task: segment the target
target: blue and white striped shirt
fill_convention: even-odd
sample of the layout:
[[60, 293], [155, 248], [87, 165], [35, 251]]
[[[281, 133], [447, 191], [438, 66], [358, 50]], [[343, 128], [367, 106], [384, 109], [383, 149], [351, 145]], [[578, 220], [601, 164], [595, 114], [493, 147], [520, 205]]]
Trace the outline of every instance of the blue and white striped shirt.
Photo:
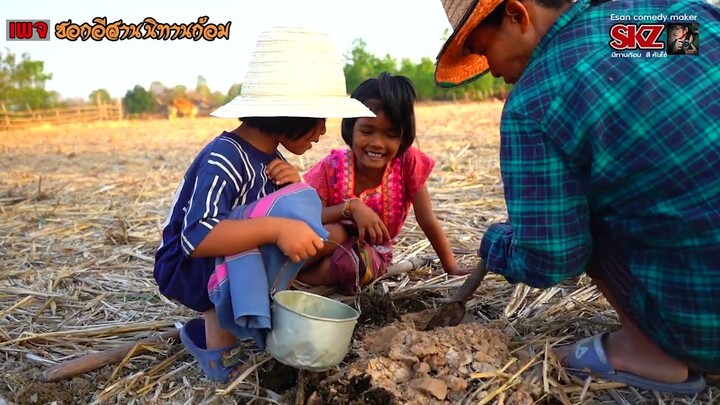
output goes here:
[[162, 242], [156, 254], [156, 271], [167, 263], [175, 267], [181, 261], [177, 256], [181, 251], [187, 259], [202, 266], [214, 266], [214, 258], [190, 259], [190, 255], [216, 225], [228, 216], [235, 207], [253, 202], [276, 190], [275, 186], [266, 175], [267, 165], [276, 158], [284, 159], [279, 151], [269, 154], [259, 150], [249, 143], [233, 133], [223, 132], [205, 147], [194, 160], [177, 187], [169, 214], [162, 230]]

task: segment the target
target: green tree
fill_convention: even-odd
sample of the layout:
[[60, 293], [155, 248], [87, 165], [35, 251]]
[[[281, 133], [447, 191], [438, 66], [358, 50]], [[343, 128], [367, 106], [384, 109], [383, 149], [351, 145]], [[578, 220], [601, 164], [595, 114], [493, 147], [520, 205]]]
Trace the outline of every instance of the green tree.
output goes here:
[[104, 104], [108, 104], [112, 103], [112, 98], [109, 93], [106, 89], [96, 89], [90, 93], [88, 99], [91, 104], [96, 104], [100, 103]]
[[207, 80], [202, 75], [198, 75], [197, 80], [194, 97], [195, 97], [197, 101], [201, 101], [204, 104], [210, 104], [212, 96], [212, 92], [207, 84]]
[[439, 89], [435, 86], [434, 77], [435, 64], [428, 58], [422, 58], [419, 64], [414, 64], [408, 59], [404, 59], [401, 63], [401, 68], [399, 73], [409, 78], [413, 83], [419, 100], [433, 100], [438, 97]]
[[44, 72], [44, 62], [32, 60], [28, 54], [24, 54], [19, 58], [7, 49], [5, 53], [0, 52], [0, 103], [4, 103], [9, 110], [23, 110], [27, 108], [36, 109], [49, 108], [58, 103], [60, 98], [58, 93], [45, 90], [45, 83], [52, 78], [52, 74]]
[[445, 28], [441, 37], [440, 40], [444, 42], [448, 40], [452, 33], [451, 32], [449, 28]]
[[[479, 79], [460, 87], [448, 89], [443, 89], [436, 86], [434, 78], [435, 70], [435, 62], [429, 58], [422, 58], [418, 64], [408, 59], [402, 59], [399, 64], [388, 54], [382, 59], [374, 55], [366, 49], [366, 43], [361, 39], [356, 39], [353, 43], [351, 50], [345, 56], [345, 62], [344, 71], [346, 79], [347, 90], [350, 94], [361, 82], [369, 78], [376, 77], [384, 70], [392, 74], [400, 74], [409, 78], [413, 83], [419, 100], [480, 100], [490, 97], [507, 94], [511, 86], [504, 83], [503, 79], [495, 79], [490, 75], [486, 75]], [[447, 37], [450, 30], [445, 30], [442, 37]]]
[[150, 113], [154, 111], [156, 106], [156, 101], [153, 95], [140, 85], [136, 85], [133, 89], [127, 91], [123, 101], [126, 111], [130, 114]]
[[226, 97], [227, 96], [220, 91], [215, 91], [209, 96], [208, 103], [208, 107], [212, 109], [215, 109], [224, 104]]
[[186, 86], [182, 85], [177, 85], [172, 88], [171, 91], [173, 98], [174, 99], [183, 98], [187, 97], [187, 90]]
[[347, 92], [350, 93], [363, 81], [369, 78], [376, 77], [383, 71], [390, 73], [397, 74], [397, 63], [390, 55], [386, 55], [382, 60], [366, 50], [366, 43], [361, 39], [357, 39], [353, 42], [353, 46], [349, 53], [345, 55], [345, 63], [344, 70], [346, 81]]
[[239, 95], [240, 95], [242, 88], [242, 84], [237, 83], [232, 85], [228, 91], [227, 95], [224, 100], [224, 104], [232, 100]]
[[158, 99], [160, 99], [167, 95], [168, 91], [167, 87], [162, 83], [159, 81], [153, 81], [150, 85], [149, 89], [148, 90], [152, 95]]

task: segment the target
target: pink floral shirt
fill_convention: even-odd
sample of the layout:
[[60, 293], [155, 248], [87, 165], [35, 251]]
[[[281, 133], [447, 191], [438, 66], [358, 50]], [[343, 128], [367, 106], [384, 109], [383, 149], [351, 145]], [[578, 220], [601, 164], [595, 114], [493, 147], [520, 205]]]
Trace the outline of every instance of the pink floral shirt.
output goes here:
[[386, 225], [392, 239], [396, 238], [402, 228], [409, 213], [413, 197], [425, 184], [435, 164], [434, 160], [413, 146], [406, 151], [395, 157], [386, 167], [382, 182], [377, 187], [363, 191], [359, 195], [355, 195], [355, 161], [351, 150], [333, 150], [323, 159], [312, 167], [304, 176], [306, 182], [316, 190], [326, 206], [331, 206], [343, 203], [347, 198], [360, 198], [365, 204], [376, 212]]

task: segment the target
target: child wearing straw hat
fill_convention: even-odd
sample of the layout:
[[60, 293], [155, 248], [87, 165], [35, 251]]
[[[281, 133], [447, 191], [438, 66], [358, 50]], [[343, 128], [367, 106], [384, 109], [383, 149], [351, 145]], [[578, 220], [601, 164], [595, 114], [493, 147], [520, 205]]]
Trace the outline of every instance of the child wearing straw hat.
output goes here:
[[361, 286], [384, 274], [392, 259], [393, 240], [399, 235], [412, 206], [418, 224], [429, 240], [447, 273], [453, 275], [467, 274], [467, 270], [459, 267], [440, 224], [433, 212], [430, 196], [426, 183], [435, 163], [429, 156], [412, 146], [416, 136], [414, 107], [416, 94], [411, 81], [403, 76], [396, 76], [383, 72], [376, 78], [367, 79], [354, 90], [351, 96], [369, 107], [377, 116], [373, 118], [347, 118], [342, 121], [341, 134], [349, 149], [336, 149], [310, 169], [304, 176], [307, 183], [316, 189], [323, 203], [323, 220], [333, 239], [347, 249], [335, 249], [335, 245], [328, 245], [315, 256], [301, 272], [297, 279], [311, 285], [332, 285], [347, 293], [355, 292], [357, 273]]
[[438, 55], [435, 78], [441, 87], [461, 86], [489, 73], [515, 85], [506, 101], [500, 124], [500, 163], [509, 221], [491, 225], [481, 241], [479, 253], [489, 270], [504, 275], [508, 281], [545, 289], [586, 272], [618, 314], [622, 329], [614, 332], [602, 331], [556, 352], [569, 371], [586, 377], [590, 374], [643, 389], [682, 394], [698, 394], [707, 386], [701, 371], [720, 371], [720, 250], [720, 141], [720, 103], [720, 52], [689, 56], [660, 57], [631, 47], [637, 55], [619, 52], [609, 33], [621, 16], [694, 16], [703, 32], [702, 49], [720, 50], [720, 9], [702, 0], [591, 1], [584, 0], [441, 0], [454, 31]]
[[[249, 62], [241, 94], [211, 114], [216, 117], [240, 119], [239, 126], [216, 137], [194, 159], [177, 187], [168, 218], [163, 227], [161, 244], [155, 255], [154, 276], [162, 294], [204, 315], [186, 323], [181, 330], [181, 340], [209, 379], [225, 382], [243, 355], [238, 339], [251, 337], [263, 348], [262, 333], [269, 328], [269, 285], [276, 284], [277, 272], [258, 271], [268, 259], [277, 264], [284, 260], [295, 265], [276, 288], [283, 289], [304, 261], [321, 249], [328, 234], [320, 220], [320, 202], [314, 190], [303, 184], [297, 170], [287, 162], [277, 149], [280, 144], [293, 154], [302, 155], [325, 134], [325, 118], [373, 117], [373, 113], [361, 103], [348, 97], [341, 61], [328, 35], [306, 29], [278, 27], [261, 33]], [[232, 303], [223, 289], [228, 283], [233, 288], [254, 288], [246, 294], [258, 294], [261, 298], [251, 301], [236, 296]], [[253, 264], [239, 279], [229, 273], [231, 259]], [[269, 253], [258, 248], [271, 245], [276, 250]]]

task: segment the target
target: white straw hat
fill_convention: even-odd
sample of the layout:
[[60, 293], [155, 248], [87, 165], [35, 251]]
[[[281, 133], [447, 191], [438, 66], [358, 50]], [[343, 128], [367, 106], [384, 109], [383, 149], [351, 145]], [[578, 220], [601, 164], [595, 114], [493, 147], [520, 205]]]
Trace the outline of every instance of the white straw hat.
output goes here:
[[375, 117], [374, 113], [359, 101], [348, 97], [342, 63], [328, 34], [303, 28], [277, 27], [261, 33], [249, 62], [240, 95], [210, 114], [215, 117], [224, 118], [262, 117], [284, 116], [289, 117], [335, 118]]

